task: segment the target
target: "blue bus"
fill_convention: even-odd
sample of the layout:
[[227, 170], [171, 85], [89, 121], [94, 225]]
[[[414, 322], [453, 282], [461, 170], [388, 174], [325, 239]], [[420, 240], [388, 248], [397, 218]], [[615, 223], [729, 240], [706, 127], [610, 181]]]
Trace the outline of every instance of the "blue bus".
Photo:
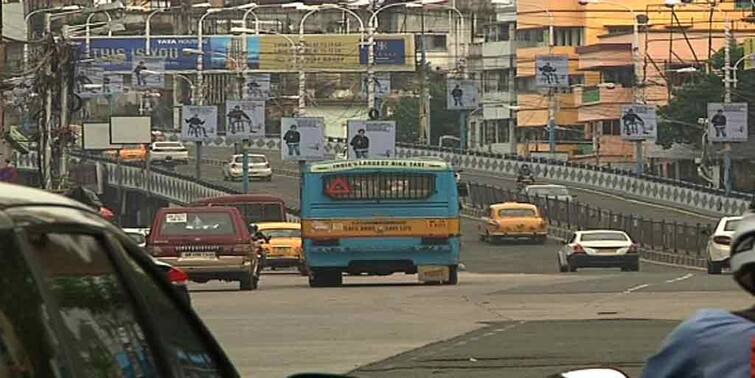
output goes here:
[[442, 160], [361, 160], [320, 162], [308, 164], [304, 169], [301, 186], [301, 216], [304, 257], [309, 271], [309, 283], [311, 287], [341, 286], [343, 274], [389, 275], [395, 273], [418, 274], [421, 282], [437, 282], [452, 285], [457, 284], [460, 253], [460, 195], [466, 195], [466, 187], [457, 185], [452, 167]]

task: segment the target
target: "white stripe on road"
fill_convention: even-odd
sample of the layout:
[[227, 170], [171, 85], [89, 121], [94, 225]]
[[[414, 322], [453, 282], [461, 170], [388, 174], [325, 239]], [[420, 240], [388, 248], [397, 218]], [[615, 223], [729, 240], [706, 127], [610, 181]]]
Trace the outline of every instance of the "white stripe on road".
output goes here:
[[642, 285], [638, 285], [625, 290], [623, 293], [631, 293], [635, 291], [640, 290], [649, 286], [651, 285], [649, 284], [640, 284]]
[[694, 276], [694, 274], [690, 273], [689, 273], [682, 276], [664, 281], [667, 283], [672, 283], [682, 281], [690, 278]]

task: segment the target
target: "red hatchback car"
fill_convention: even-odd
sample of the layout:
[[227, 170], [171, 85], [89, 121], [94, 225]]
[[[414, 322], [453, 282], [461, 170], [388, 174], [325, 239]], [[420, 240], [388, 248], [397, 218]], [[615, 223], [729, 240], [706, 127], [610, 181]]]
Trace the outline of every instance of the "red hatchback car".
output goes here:
[[159, 210], [154, 219], [146, 248], [157, 259], [179, 268], [188, 274], [190, 280], [201, 283], [211, 280], [239, 281], [241, 290], [252, 290], [257, 288], [261, 269], [260, 260], [253, 246], [247, 224], [237, 209], [229, 207], [193, 207], [191, 208], [164, 208]]

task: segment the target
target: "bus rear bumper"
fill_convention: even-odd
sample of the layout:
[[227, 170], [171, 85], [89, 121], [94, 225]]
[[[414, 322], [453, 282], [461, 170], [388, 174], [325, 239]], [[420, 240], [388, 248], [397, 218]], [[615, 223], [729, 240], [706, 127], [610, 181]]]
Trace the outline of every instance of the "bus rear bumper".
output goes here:
[[411, 274], [417, 273], [417, 266], [455, 266], [459, 264], [459, 249], [447, 248], [443, 250], [419, 251], [412, 249], [408, 250], [374, 251], [312, 251], [306, 254], [306, 261], [309, 269], [316, 269], [337, 270], [354, 274], [388, 274], [400, 272]]

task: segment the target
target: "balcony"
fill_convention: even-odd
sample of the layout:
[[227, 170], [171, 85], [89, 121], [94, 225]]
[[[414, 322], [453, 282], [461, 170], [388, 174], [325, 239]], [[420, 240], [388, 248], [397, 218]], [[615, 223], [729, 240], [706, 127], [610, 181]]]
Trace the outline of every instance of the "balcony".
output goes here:
[[631, 104], [634, 98], [633, 93], [633, 88], [628, 88], [618, 85], [612, 88], [604, 84], [597, 87], [588, 87], [576, 88], [573, 94], [574, 103], [577, 108], [577, 122], [582, 123], [605, 120], [616, 119], [620, 118], [621, 108], [622, 105]]

